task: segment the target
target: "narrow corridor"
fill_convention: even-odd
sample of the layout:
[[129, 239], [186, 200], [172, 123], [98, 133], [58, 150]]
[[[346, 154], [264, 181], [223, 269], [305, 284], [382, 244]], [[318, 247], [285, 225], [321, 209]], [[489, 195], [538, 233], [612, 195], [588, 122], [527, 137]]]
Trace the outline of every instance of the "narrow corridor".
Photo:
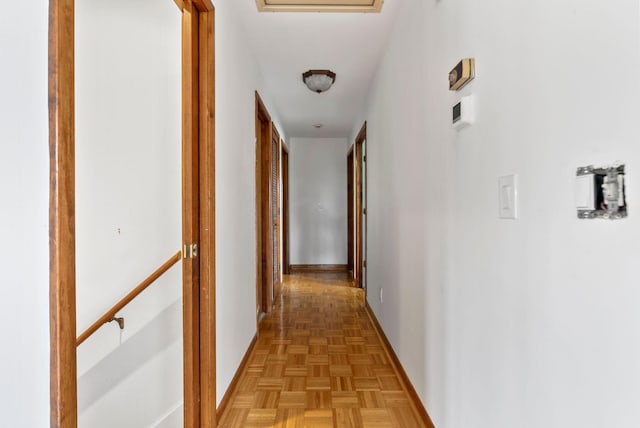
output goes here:
[[396, 369], [366, 310], [363, 290], [352, 287], [351, 282], [337, 275], [285, 276], [283, 292], [275, 310], [263, 320], [255, 347], [220, 420], [219, 427], [419, 427], [424, 426]]

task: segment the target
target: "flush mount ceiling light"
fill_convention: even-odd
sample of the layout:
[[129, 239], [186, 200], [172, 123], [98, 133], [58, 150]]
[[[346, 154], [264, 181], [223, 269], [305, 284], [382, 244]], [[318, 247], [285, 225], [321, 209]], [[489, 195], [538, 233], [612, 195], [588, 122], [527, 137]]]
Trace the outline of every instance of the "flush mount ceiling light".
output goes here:
[[303, 81], [308, 88], [312, 91], [317, 93], [321, 93], [326, 91], [331, 88], [336, 78], [336, 74], [329, 70], [310, 70], [302, 74]]
[[256, 0], [257, 9], [261, 12], [354, 12], [369, 12], [378, 13], [381, 11], [383, 0]]

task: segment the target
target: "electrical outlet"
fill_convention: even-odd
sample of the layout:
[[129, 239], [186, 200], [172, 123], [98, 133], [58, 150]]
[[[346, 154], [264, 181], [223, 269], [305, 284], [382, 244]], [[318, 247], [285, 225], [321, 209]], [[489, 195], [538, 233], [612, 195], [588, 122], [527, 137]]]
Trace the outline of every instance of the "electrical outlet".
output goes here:
[[381, 288], [379, 292], [379, 297], [380, 303], [383, 303], [383, 288]]

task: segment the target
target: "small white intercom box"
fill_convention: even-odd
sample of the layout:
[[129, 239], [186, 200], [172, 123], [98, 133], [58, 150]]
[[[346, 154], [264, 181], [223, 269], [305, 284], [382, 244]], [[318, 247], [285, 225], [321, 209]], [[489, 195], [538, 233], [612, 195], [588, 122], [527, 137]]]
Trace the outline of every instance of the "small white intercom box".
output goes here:
[[473, 99], [472, 95], [468, 95], [461, 98], [459, 102], [453, 106], [452, 111], [452, 124], [455, 129], [459, 130], [465, 127], [473, 124], [475, 120], [475, 108]]

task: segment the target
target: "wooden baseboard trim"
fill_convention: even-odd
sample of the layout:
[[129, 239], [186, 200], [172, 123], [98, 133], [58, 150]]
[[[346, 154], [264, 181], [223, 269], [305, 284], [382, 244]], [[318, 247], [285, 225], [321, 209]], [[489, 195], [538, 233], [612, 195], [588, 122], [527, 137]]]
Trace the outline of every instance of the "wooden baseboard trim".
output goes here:
[[348, 272], [348, 265], [344, 264], [324, 264], [314, 265], [307, 264], [303, 265], [290, 265], [290, 274], [301, 273], [335, 273]]
[[216, 411], [216, 416], [218, 421], [221, 420], [221, 416], [226, 410], [229, 403], [230, 399], [234, 392], [237, 387], [239, 381], [242, 374], [245, 370], [248, 364], [250, 355], [255, 347], [257, 342], [257, 334], [256, 334], [249, 345], [247, 350], [234, 376], [221, 401]]
[[409, 379], [396, 354], [368, 302], [366, 302], [366, 311], [380, 339], [384, 344], [387, 351], [387, 355], [394, 366], [397, 372], [400, 376], [405, 390], [410, 397], [415, 411], [419, 416], [425, 427], [430, 428], [436, 428], [435, 427], [423, 404]]

